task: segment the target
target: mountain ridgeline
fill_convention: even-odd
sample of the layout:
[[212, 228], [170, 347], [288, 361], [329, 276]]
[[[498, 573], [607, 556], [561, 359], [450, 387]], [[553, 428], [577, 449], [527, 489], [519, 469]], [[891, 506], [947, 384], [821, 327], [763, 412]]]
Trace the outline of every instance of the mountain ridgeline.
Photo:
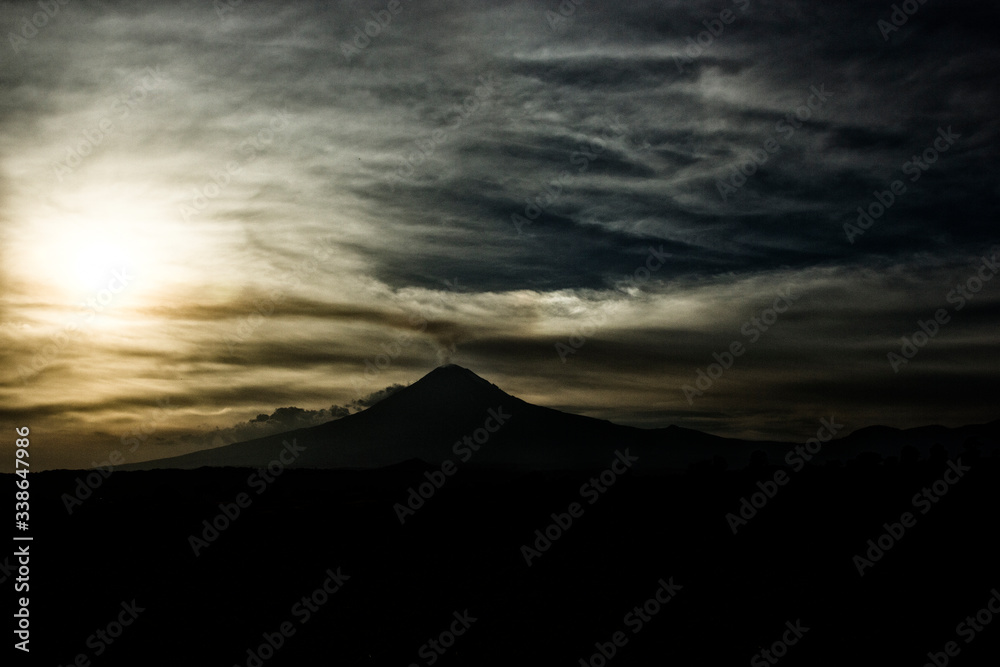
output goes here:
[[[278, 459], [288, 468], [339, 469], [375, 469], [417, 460], [436, 466], [448, 460], [464, 465], [509, 470], [554, 470], [595, 469], [607, 466], [618, 451], [627, 448], [642, 461], [637, 470], [655, 472], [681, 472], [698, 465], [743, 468], [754, 458], [780, 464], [796, 461], [795, 448], [804, 442], [751, 441], [719, 437], [674, 426], [657, 429], [640, 429], [533, 405], [509, 394], [469, 370], [453, 364], [436, 368], [418, 381], [361, 412], [320, 425], [170, 458], [122, 466], [134, 470], [168, 468], [232, 467], [261, 468]], [[927, 459], [937, 443], [951, 457], [967, 449], [988, 453], [1000, 444], [1000, 420], [986, 424], [956, 428], [932, 426], [903, 430], [886, 427], [866, 427], [827, 443], [807, 457], [816, 462], [919, 456]]]

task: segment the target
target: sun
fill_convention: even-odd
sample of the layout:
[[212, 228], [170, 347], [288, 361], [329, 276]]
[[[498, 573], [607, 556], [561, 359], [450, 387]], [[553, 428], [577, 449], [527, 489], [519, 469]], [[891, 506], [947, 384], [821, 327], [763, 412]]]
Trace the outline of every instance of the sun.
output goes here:
[[131, 253], [119, 244], [108, 241], [92, 241], [77, 251], [72, 270], [72, 283], [81, 290], [94, 291], [101, 289], [114, 279], [115, 272], [120, 272], [132, 264], [133, 258]]
[[74, 224], [77, 220], [60, 220], [35, 224], [29, 241], [22, 245], [15, 264], [11, 267], [22, 278], [25, 290], [38, 301], [65, 308], [74, 308], [92, 298], [96, 298], [107, 292], [113, 293], [116, 304], [135, 303], [138, 288], [142, 288], [142, 281], [137, 279], [140, 268], [144, 269], [152, 263], [158, 250], [155, 241], [143, 238], [141, 234], [125, 226], [102, 221], [98, 224]]
[[24, 222], [8, 233], [10, 265], [6, 267], [25, 300], [62, 309], [78, 309], [94, 300], [106, 307], [101, 319], [110, 320], [111, 316], [134, 317], [142, 310], [157, 307], [189, 289], [204, 289], [205, 265], [220, 261], [208, 248], [213, 245], [199, 236], [197, 244], [192, 242], [193, 235], [205, 229], [183, 221], [173, 208], [165, 203], [172, 195], [150, 184], [114, 183], [102, 186], [96, 182], [71, 191], [59, 190], [51, 201], [35, 202], [19, 214]]
[[122, 276], [134, 276], [142, 270], [144, 276], [168, 254], [161, 232], [164, 222], [162, 214], [138, 197], [128, 195], [122, 188], [100, 189], [95, 187], [89, 195], [61, 193], [58, 205], [51, 205], [37, 212], [22, 235], [25, 243], [19, 267], [38, 290], [54, 303], [76, 305], [109, 290], [114, 293], [116, 302], [132, 301], [142, 281], [126, 278], [127, 289], [119, 289], [123, 284]]
[[47, 267], [46, 271], [37, 273], [35, 277], [43, 280], [57, 294], [74, 303], [110, 290], [117, 295], [124, 291], [131, 291], [135, 284], [129, 284], [129, 290], [119, 289], [123, 276], [134, 275], [136, 267], [142, 264], [148, 254], [148, 248], [132, 235], [123, 230], [65, 227], [48, 243], [43, 245], [43, 254]]

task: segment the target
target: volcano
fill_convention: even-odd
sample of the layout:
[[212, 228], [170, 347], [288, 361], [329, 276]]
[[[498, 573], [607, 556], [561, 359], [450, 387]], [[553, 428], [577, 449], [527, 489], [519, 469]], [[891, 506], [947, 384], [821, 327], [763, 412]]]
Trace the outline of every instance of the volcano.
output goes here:
[[[754, 451], [761, 450], [776, 464], [798, 443], [729, 439], [675, 426], [657, 429], [640, 429], [531, 404], [509, 394], [467, 368], [451, 364], [436, 368], [421, 379], [363, 411], [327, 423], [175, 457], [121, 467], [134, 470], [165, 468], [190, 469], [204, 467], [262, 468], [277, 460], [288, 468], [342, 469], [375, 469], [417, 460], [435, 466], [449, 460], [469, 466], [516, 470], [546, 470], [597, 469], [608, 466], [619, 450], [629, 449], [643, 461], [640, 470], [681, 471], [695, 463], [722, 459], [737, 467], [745, 466]], [[893, 438], [871, 438], [878, 429], [862, 429], [829, 445], [817, 459], [844, 456], [852, 458], [863, 451], [877, 451], [883, 456], [897, 456], [902, 445], [913, 444], [925, 455], [935, 438], [957, 452], [959, 441], [988, 432], [986, 442], [995, 443], [999, 422], [956, 430], [932, 426], [904, 431], [892, 428]]]
[[[126, 469], [225, 467], [261, 468], [278, 459], [292, 468], [344, 469], [379, 468], [417, 459], [435, 465], [447, 460], [508, 469], [564, 469], [608, 465], [617, 447], [646, 447], [665, 440], [667, 429], [649, 431], [533, 405], [513, 396], [466, 368], [452, 364], [438, 367], [413, 384], [393, 394], [365, 410], [328, 423], [166, 459], [130, 465]], [[699, 434], [705, 438], [721, 441], [725, 439]]]

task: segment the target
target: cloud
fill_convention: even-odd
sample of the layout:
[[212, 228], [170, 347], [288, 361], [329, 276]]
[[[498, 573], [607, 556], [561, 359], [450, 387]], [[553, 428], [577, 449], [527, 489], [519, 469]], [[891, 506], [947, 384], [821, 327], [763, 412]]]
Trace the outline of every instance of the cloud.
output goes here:
[[211, 431], [190, 433], [177, 437], [177, 444], [188, 446], [193, 444], [217, 446], [246, 441], [293, 430], [315, 426], [345, 417], [354, 412], [368, 408], [403, 388], [402, 384], [395, 384], [354, 400], [348, 406], [334, 404], [328, 408], [313, 410], [291, 406], [277, 408], [271, 414], [261, 413], [249, 420], [237, 423], [227, 428], [217, 428]]
[[356, 400], [350, 405], [353, 407], [364, 409], [372, 406], [404, 388], [406, 385], [398, 384], [393, 384]]
[[[302, 405], [302, 419], [391, 385], [410, 383], [438, 363], [459, 362], [538, 402], [646, 425], [676, 422], [726, 433], [777, 433], [784, 410], [791, 430], [811, 412], [835, 405], [866, 421], [970, 420], [990, 407], [978, 393], [995, 317], [995, 293], [987, 290], [907, 370], [914, 387], [882, 368], [884, 352], [936, 306], [970, 261], [996, 243], [999, 49], [990, 28], [1000, 9], [966, 1], [925, 5], [886, 41], [876, 26], [892, 6], [841, 0], [808, 6], [788, 0], [583, 4], [556, 30], [546, 18], [552, 2], [500, 2], [477, 8], [450, 0], [407, 5], [361, 52], [346, 58], [343, 47], [383, 1], [242, 3], [221, 18], [210, 3], [71, 3], [16, 51], [6, 41], [0, 49], [0, 388], [2, 422], [31, 418], [71, 431], [116, 433], [165, 396], [178, 406], [178, 429], [234, 428], [228, 409], [247, 416], [264, 405]], [[704, 401], [690, 407], [676, 389], [786, 283], [807, 295]], [[136, 279], [64, 343], [66, 327], [88, 314], [79, 303], [101, 298], [101, 287], [84, 289], [74, 271], [85, 247], [121, 245]], [[907, 190], [852, 244], [843, 229], [898, 179]], [[552, 350], [583, 320], [621, 306], [565, 365]], [[940, 127], [961, 136], [914, 180], [905, 165], [932, 147]], [[16, 32], [35, 5], [9, 2], [0, 7], [0, 26]], [[638, 287], [630, 286], [652, 247], [670, 259]], [[946, 387], [962, 400], [927, 414], [933, 386]], [[718, 36], [705, 31], [724, 6], [737, 16]], [[792, 122], [817, 87], [830, 98]], [[718, 188], [742, 170], [746, 181], [725, 197]], [[770, 139], [780, 147], [759, 165], [751, 160]]]

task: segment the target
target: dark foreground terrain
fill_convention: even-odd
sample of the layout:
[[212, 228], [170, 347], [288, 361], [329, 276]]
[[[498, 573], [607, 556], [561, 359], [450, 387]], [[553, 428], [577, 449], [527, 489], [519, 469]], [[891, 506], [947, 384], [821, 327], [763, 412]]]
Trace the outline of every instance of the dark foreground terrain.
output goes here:
[[[925, 665], [935, 653], [938, 664], [995, 665], [1000, 648], [1000, 616], [982, 612], [999, 586], [997, 519], [1000, 459], [966, 453], [959, 468], [942, 459], [807, 467], [780, 486], [767, 484], [779, 469], [762, 465], [734, 472], [707, 464], [684, 475], [643, 475], [640, 461], [601, 492], [587, 481], [602, 471], [529, 474], [458, 470], [402, 525], [395, 509], [432, 469], [416, 462], [370, 472], [285, 470], [265, 485], [238, 469], [113, 473], [69, 515], [62, 496], [75, 490], [80, 471], [32, 474], [31, 663], [42, 665], [392, 665], [713, 665]], [[855, 560], [908, 512], [914, 517], [901, 537], [881, 540], [889, 549], [860, 576]], [[759, 489], [758, 480], [774, 494], [734, 535], [726, 516]], [[551, 545], [541, 541], [529, 567], [523, 551], [573, 503], [580, 503], [568, 528], [549, 528]], [[221, 502], [232, 515], [240, 493], [245, 505], [235, 519], [222, 519]], [[205, 529], [213, 520], [223, 528], [217, 535]], [[17, 575], [4, 570], [6, 591]], [[0, 482], [11, 489], [15, 478], [6, 474]], [[942, 653], [954, 641], [954, 658]]]

